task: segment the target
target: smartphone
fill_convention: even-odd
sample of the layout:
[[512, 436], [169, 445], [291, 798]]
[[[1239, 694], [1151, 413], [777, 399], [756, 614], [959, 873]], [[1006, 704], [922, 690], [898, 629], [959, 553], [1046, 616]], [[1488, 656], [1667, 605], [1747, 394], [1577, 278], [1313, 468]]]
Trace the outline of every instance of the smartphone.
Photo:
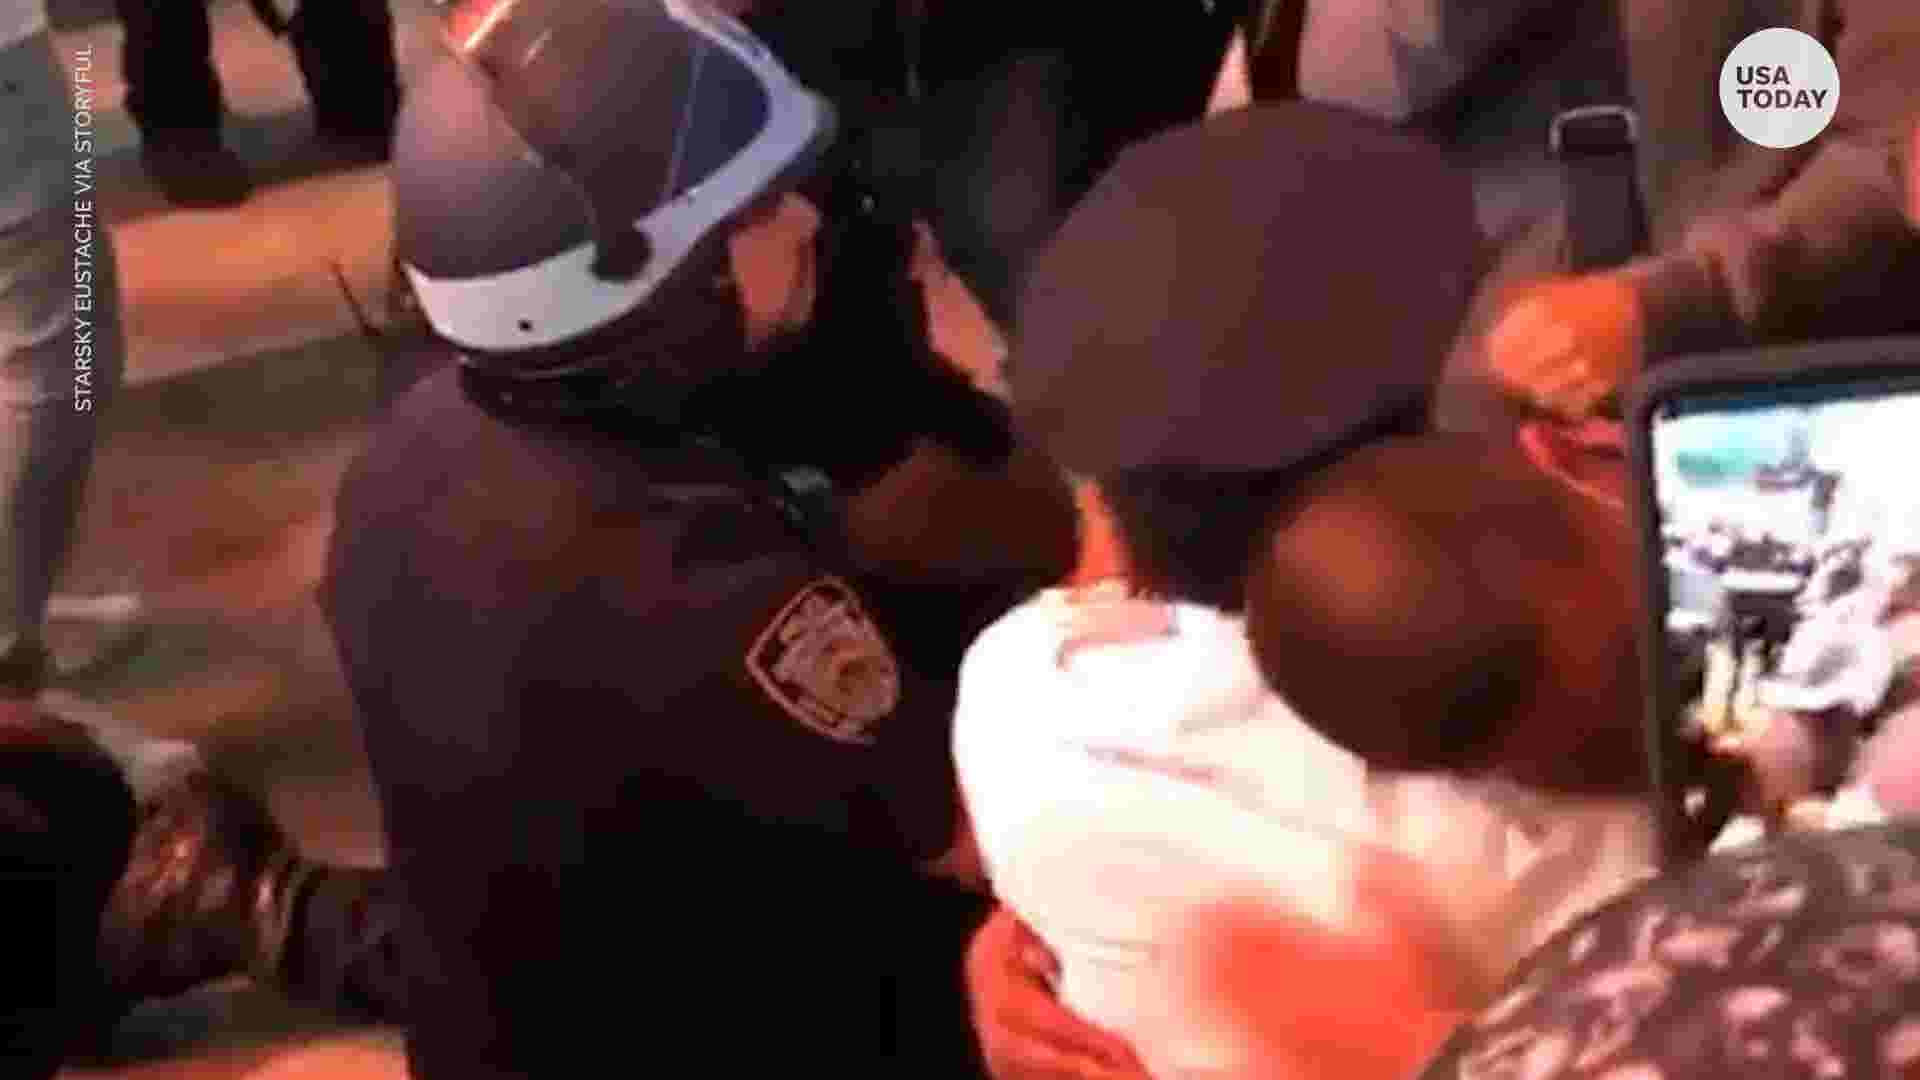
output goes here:
[[1854, 773], [1861, 747], [1887, 715], [1920, 688], [1895, 624], [1920, 615], [1920, 338], [1849, 341], [1681, 358], [1662, 363], [1630, 390], [1626, 411], [1646, 596], [1641, 640], [1646, 684], [1645, 719], [1651, 784], [1669, 858], [1680, 860], [1784, 830], [1838, 828], [1875, 820], [1875, 804]]

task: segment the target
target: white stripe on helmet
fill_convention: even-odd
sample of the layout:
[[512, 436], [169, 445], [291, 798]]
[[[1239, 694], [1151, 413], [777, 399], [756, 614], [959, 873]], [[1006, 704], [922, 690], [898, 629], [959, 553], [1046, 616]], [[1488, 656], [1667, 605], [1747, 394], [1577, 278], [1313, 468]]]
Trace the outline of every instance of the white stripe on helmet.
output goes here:
[[643, 271], [628, 281], [606, 281], [590, 273], [597, 251], [590, 240], [539, 262], [498, 274], [463, 278], [435, 278], [408, 264], [402, 264], [424, 315], [437, 333], [459, 346], [489, 352], [542, 348], [565, 342], [613, 322], [642, 304], [712, 229], [745, 206], [785, 170], [834, 122], [830, 104], [795, 81], [760, 42], [727, 15], [679, 0], [665, 0], [667, 13], [753, 70], [768, 90], [768, 116], [761, 130], [742, 152], [703, 182], [633, 223], [650, 241], [652, 255]]

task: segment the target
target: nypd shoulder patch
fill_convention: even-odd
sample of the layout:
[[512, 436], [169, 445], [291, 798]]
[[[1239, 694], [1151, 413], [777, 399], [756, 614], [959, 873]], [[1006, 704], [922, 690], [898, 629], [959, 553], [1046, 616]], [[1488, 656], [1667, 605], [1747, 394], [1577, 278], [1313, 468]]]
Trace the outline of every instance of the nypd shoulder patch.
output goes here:
[[873, 743], [875, 726], [893, 712], [900, 699], [899, 665], [884, 637], [850, 586], [837, 578], [823, 578], [805, 585], [783, 606], [754, 641], [745, 660], [750, 676], [781, 709], [810, 729], [838, 741], [861, 745]]

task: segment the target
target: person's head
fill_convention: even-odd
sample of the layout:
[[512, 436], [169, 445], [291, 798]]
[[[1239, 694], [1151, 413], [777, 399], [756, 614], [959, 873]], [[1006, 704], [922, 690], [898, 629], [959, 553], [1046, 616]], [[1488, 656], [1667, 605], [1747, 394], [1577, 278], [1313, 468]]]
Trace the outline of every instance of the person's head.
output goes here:
[[1641, 676], [1635, 635], [1637, 603], [1632, 535], [1618, 515], [1537, 469], [1513, 446], [1472, 435], [1433, 435], [1379, 442], [1322, 471], [1276, 511], [1248, 580], [1248, 633], [1267, 681], [1322, 733], [1375, 765], [1397, 769], [1493, 772], [1517, 781], [1558, 790], [1615, 792], [1643, 785]]
[[1139, 582], [1172, 598], [1238, 608], [1241, 578], [1270, 505], [1317, 468], [1365, 442], [1423, 423], [1426, 403], [1475, 283], [1481, 247], [1469, 183], [1435, 148], [1370, 118], [1330, 107], [1294, 103], [1233, 110], [1130, 146], [1070, 214], [1029, 272], [1005, 372], [1019, 426], [1066, 469], [1095, 482]]
[[1161, 468], [1116, 471], [1096, 479], [1093, 494], [1113, 524], [1129, 583], [1166, 599], [1205, 605], [1235, 613], [1241, 608], [1245, 574], [1262, 524], [1275, 504], [1299, 479], [1288, 470], [1237, 473], [1209, 470]]
[[833, 137], [833, 113], [824, 100], [797, 84], [760, 42], [700, 0], [469, 0], [449, 16], [450, 57], [412, 85], [397, 128], [393, 164], [396, 248], [429, 324], [474, 367], [516, 377], [592, 372], [642, 380], [667, 408], [707, 378], [739, 373], [810, 316], [814, 292], [813, 241], [820, 215], [794, 190]]

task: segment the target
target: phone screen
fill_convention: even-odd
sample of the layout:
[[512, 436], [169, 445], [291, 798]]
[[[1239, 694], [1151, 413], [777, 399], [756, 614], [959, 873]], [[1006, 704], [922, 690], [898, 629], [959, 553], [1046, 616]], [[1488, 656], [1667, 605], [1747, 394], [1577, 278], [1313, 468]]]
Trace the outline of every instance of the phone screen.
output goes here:
[[[1915, 697], [1914, 650], [1920, 631], [1920, 388], [1891, 389], [1844, 382], [1670, 396], [1650, 415], [1649, 454], [1665, 588], [1664, 723], [1677, 726], [1678, 741], [1743, 763], [1736, 807], [1715, 845], [1725, 847], [1785, 829], [1836, 828], [1873, 821], [1885, 815], [1864, 768], [1874, 736]], [[1703, 788], [1678, 792], [1692, 810], [1708, 795]]]

